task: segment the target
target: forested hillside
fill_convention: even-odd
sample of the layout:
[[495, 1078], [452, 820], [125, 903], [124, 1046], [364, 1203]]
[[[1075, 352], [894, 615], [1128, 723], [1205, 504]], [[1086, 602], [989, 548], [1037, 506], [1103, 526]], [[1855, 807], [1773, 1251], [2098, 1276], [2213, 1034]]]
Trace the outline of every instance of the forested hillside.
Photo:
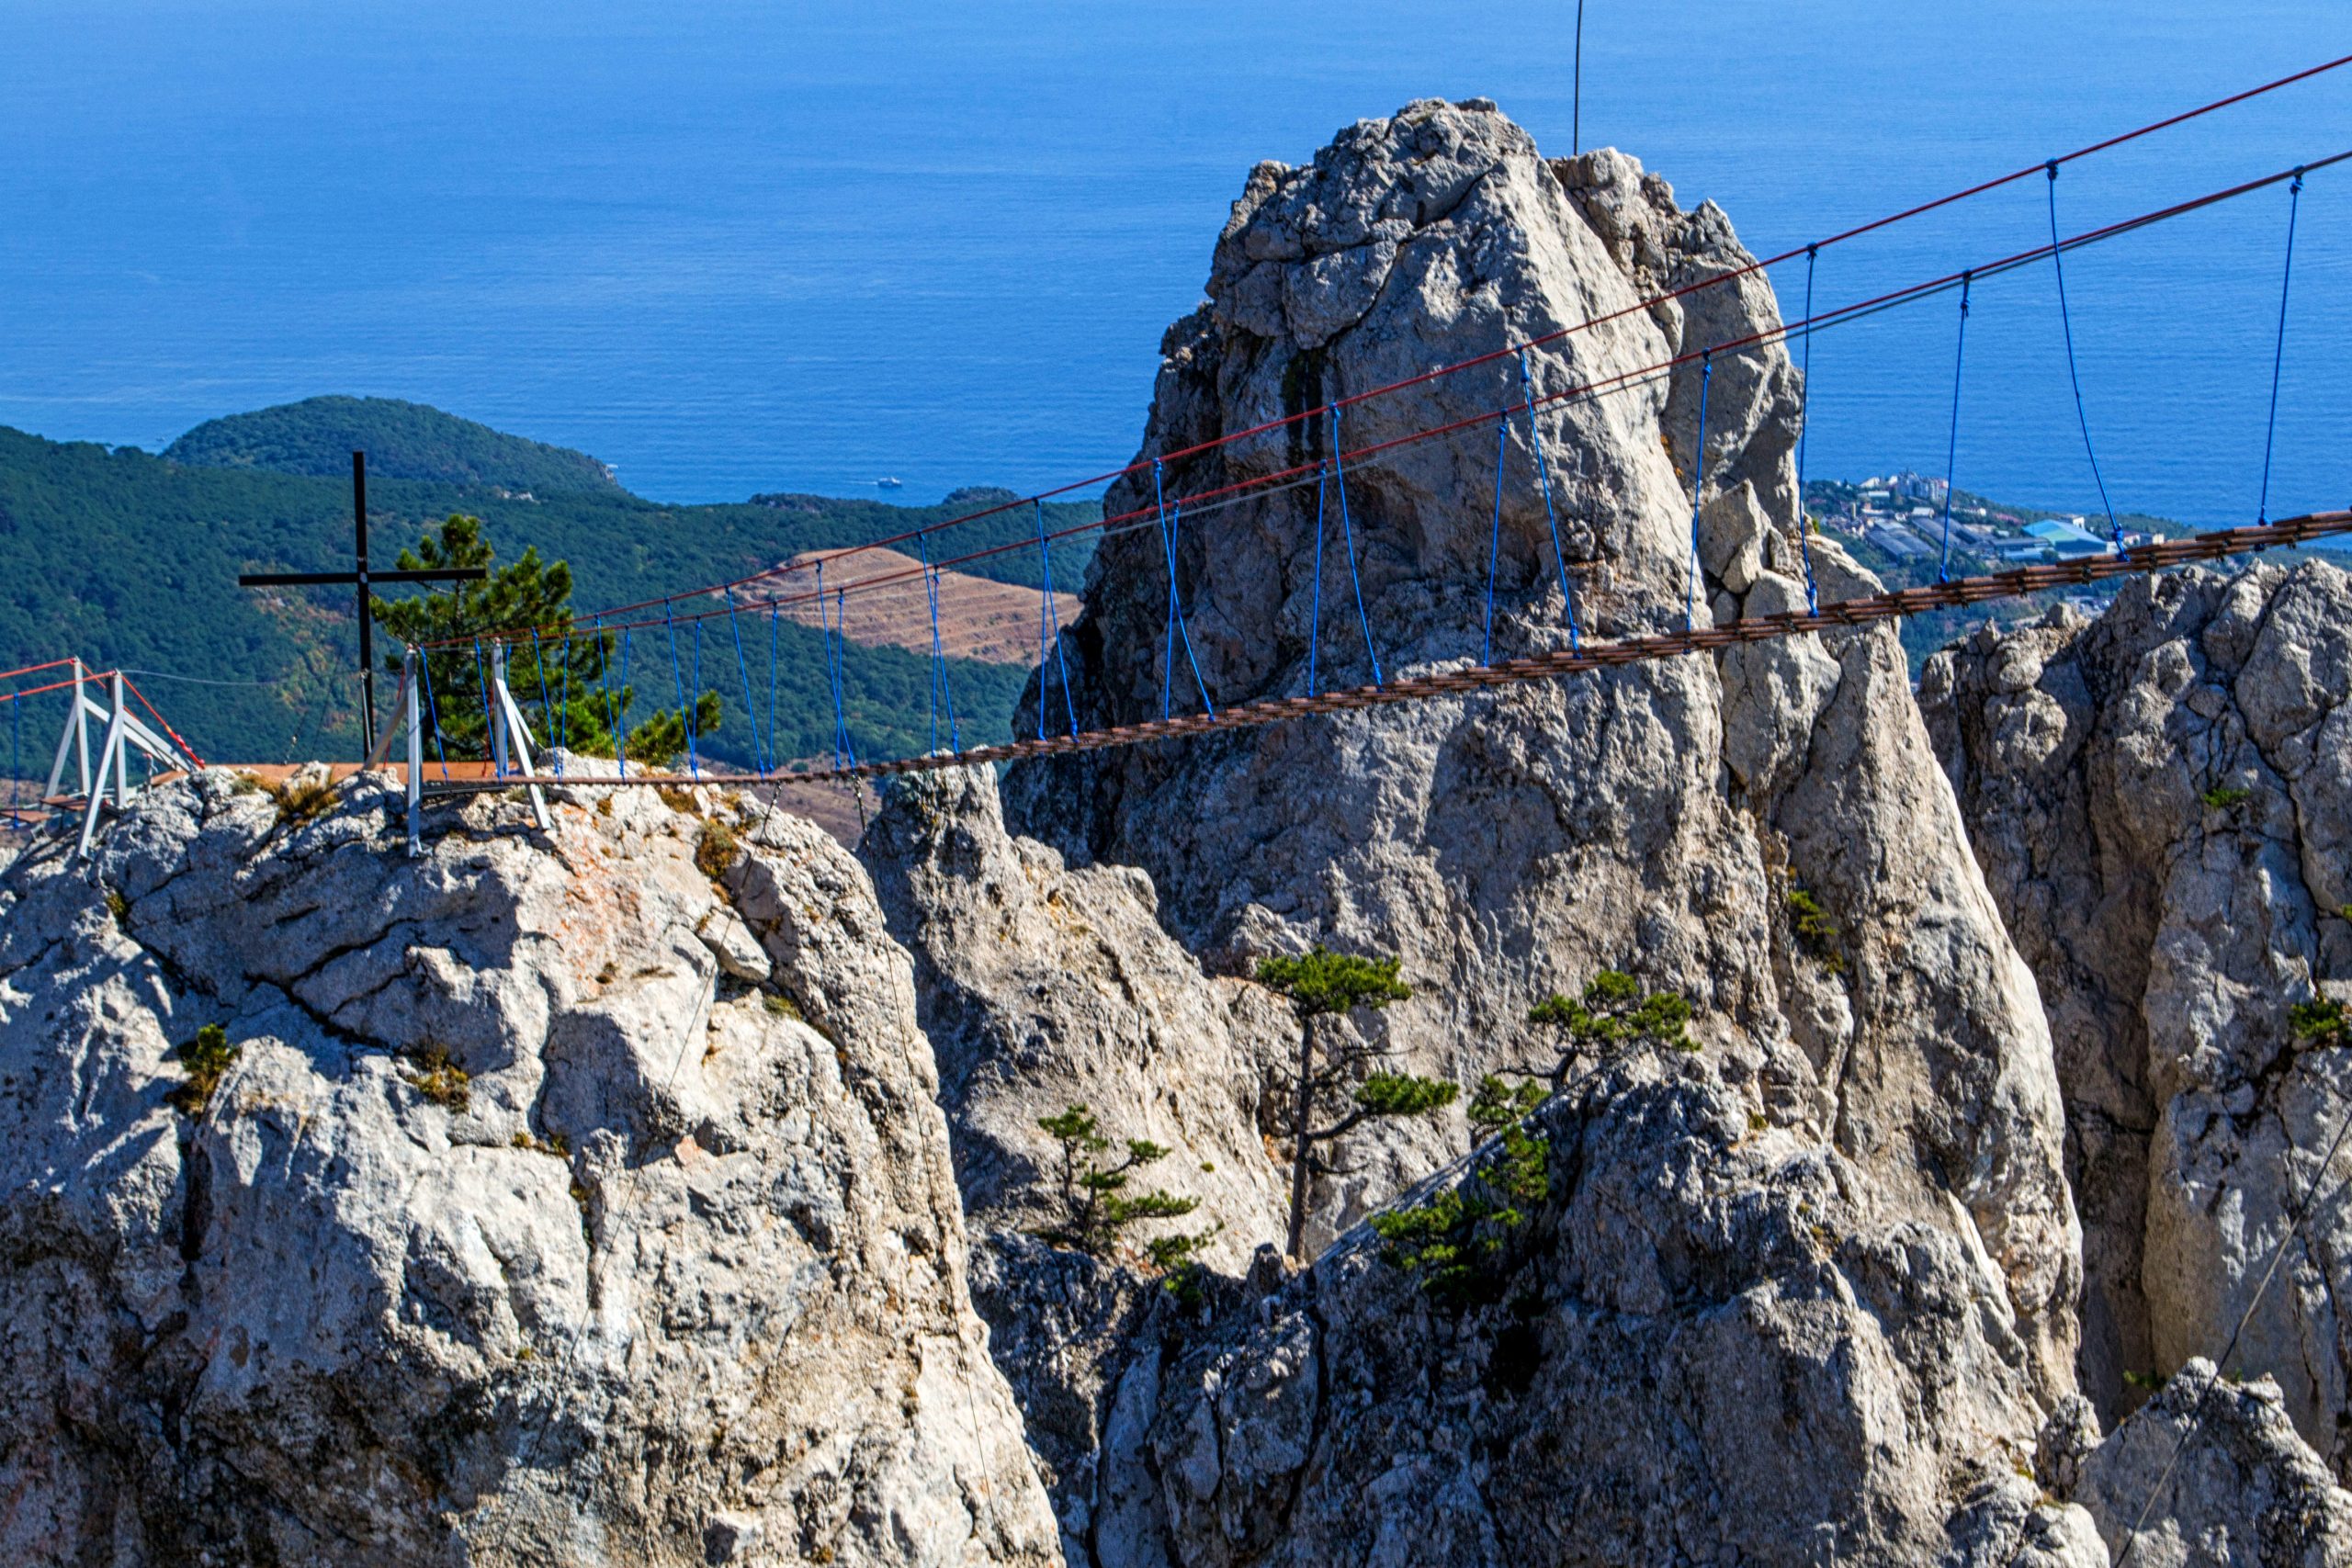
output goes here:
[[[347, 566], [352, 544], [347, 465], [330, 477], [189, 466], [133, 449], [56, 443], [0, 426], [0, 668], [78, 653], [94, 663], [161, 672], [139, 682], [207, 757], [261, 761], [356, 754], [356, 645], [347, 591], [241, 591], [234, 577], [246, 570], [325, 570]], [[941, 522], [969, 507], [968, 498], [928, 509], [792, 495], [732, 505], [663, 507], [613, 487], [525, 499], [507, 487], [379, 478], [371, 454], [370, 519], [378, 565], [453, 511], [480, 515], [502, 562], [531, 547], [572, 565], [582, 612], [749, 574], [800, 550], [841, 547]], [[846, 707], [861, 752], [902, 752], [926, 745], [926, 660], [900, 649], [856, 648], [849, 659]], [[820, 633], [787, 622], [776, 629], [777, 755], [804, 756], [830, 750], [832, 725]], [[1024, 670], [957, 660], [952, 671], [967, 741], [1003, 737]], [[723, 757], [749, 757], [740, 675], [723, 621], [706, 629], [702, 684], [720, 692], [728, 717], [709, 750]], [[957, 528], [938, 548], [961, 552], [1035, 536], [1035, 515], [1019, 510]], [[672, 700], [669, 650], [638, 637], [630, 671], [644, 703]], [[970, 563], [963, 570], [1030, 585], [1040, 580], [1035, 549]], [[1055, 547], [1057, 582], [1081, 582], [1091, 538]], [[751, 645], [755, 700], [766, 708], [766, 629]], [[1048, 526], [1066, 527], [1098, 514], [1092, 502], [1047, 508]], [[50, 729], [61, 717], [37, 699], [27, 705], [28, 730]], [[692, 634], [681, 633], [680, 670], [691, 679]]]
[[541, 494], [615, 491], [621, 488], [602, 462], [583, 452], [512, 435], [423, 404], [387, 399], [324, 396], [213, 420], [193, 428], [164, 451], [164, 458], [188, 466], [254, 468], [321, 478], [347, 474], [352, 451], [365, 450], [374, 477], [491, 486]]

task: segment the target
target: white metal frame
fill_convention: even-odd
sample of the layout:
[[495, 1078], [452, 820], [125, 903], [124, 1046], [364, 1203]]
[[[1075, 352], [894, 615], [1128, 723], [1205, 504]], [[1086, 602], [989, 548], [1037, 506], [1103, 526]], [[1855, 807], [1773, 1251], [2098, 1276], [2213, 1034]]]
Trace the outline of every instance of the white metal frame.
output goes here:
[[[421, 816], [423, 795], [424, 716], [420, 687], [423, 654], [413, 645], [404, 651], [396, 710], [382, 729], [366, 765], [372, 768], [387, 762], [396, 736], [405, 739], [407, 826], [410, 855], [421, 855]], [[529, 727], [507, 685], [505, 645], [492, 643], [490, 668], [492, 696], [491, 731], [492, 759], [498, 777], [514, 772], [527, 779], [535, 770]], [[539, 784], [526, 784], [537, 825], [543, 831], [551, 831], [551, 822]]]

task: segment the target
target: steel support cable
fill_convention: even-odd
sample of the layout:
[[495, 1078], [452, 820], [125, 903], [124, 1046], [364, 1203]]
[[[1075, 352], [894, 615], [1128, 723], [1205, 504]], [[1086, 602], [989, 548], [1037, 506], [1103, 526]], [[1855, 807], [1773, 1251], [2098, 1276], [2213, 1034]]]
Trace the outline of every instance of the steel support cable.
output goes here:
[[1498, 416], [1498, 438], [1493, 513], [1490, 533], [1489, 570], [1487, 574], [1481, 665], [1490, 665], [1492, 661], [1492, 637], [1499, 547], [1499, 529], [1510, 427], [1509, 414]]
[[[1432, 369], [1159, 456], [1161, 461], [1176, 461], [1327, 413], [1330, 409], [1382, 397], [1510, 355], [1626, 316], [1645, 314], [1662, 304], [1769, 269], [1813, 251], [1845, 243], [2007, 186], [2048, 167], [2076, 161], [2352, 64], [2352, 55], [2342, 56], [2123, 132], [2039, 164], [2031, 164], [1667, 292], [1505, 347]], [[1140, 461], [954, 517], [929, 527], [933, 533], [986, 518], [1023, 504], [1068, 495], [1140, 473], [1146, 462]], [[840, 557], [904, 544], [911, 533], [899, 533], [842, 550]], [[664, 601], [654, 599], [605, 610], [605, 615], [619, 615], [653, 607]], [[718, 591], [713, 585], [670, 597], [692, 597]], [[730, 582], [740, 588], [765, 573]]]
[[130, 679], [127, 672], [118, 670], [115, 673], [123, 675], [125, 687], [146, 711], [155, 723], [187, 757], [200, 767], [205, 765], [203, 759], [168, 722], [155, 706]]
[[[1661, 373], [1697, 362], [1703, 353], [1723, 354], [1786, 341], [1806, 329], [1827, 330], [1959, 288], [1967, 276], [1981, 281], [2037, 263], [2053, 249], [2045, 243], [2018, 253], [1814, 314], [1802, 321], [1765, 328], [1629, 371], [1541, 395], [1537, 407], [1589, 399], [1646, 384]], [[2060, 243], [2068, 251], [2083, 249], [2204, 209], [2295, 177], [2297, 169], [2261, 176], [2083, 231]], [[1301, 463], [1171, 500], [1199, 511], [1209, 502], [1261, 491], [1315, 474], [1316, 463]], [[1498, 411], [1488, 410], [1439, 425], [1430, 426], [1337, 455], [1358, 464], [1392, 449], [1452, 434], [1482, 423]], [[1120, 525], [1153, 516], [1157, 507], [1148, 504], [1114, 515], [1071, 525], [1048, 536], [1057, 541], [1091, 533], [1109, 533]], [[942, 571], [1028, 547], [1025, 539], [984, 547], [935, 562]], [[679, 599], [715, 596], [721, 587], [716, 584], [599, 614], [611, 616], [634, 610], [673, 606]], [[910, 567], [857, 579], [848, 585], [851, 592], [871, 591], [910, 579], [920, 570]], [[2305, 175], [2352, 159], [2352, 152], [2342, 152], [2299, 166]], [[814, 595], [806, 592], [774, 601], [783, 606], [806, 602]], [[738, 587], [778, 575], [772, 570], [733, 582]], [[835, 552], [835, 559], [880, 546], [879, 542]], [[706, 620], [725, 612], [716, 608], [679, 618]], [[621, 624], [644, 627], [665, 624], [660, 618]], [[1496, 351], [1476, 361], [1483, 364], [1505, 351]]]
[[2122, 534], [2100, 469], [2090, 434], [2081, 389], [2064, 273], [2063, 248], [2060, 244], [2055, 207], [2055, 186], [2060, 169], [2054, 159], [2046, 165], [2046, 187], [2053, 265], [2070, 382], [2085, 448], [2109, 525], [2111, 540], [2118, 549], [2122, 547]]
[[[1044, 592], [1042, 607], [1043, 631], [1060, 674], [1069, 731], [1073, 736], [1079, 732], [1074, 708], [1074, 700], [1059, 623], [1052, 574], [1049, 546], [1041, 502], [1036, 508], [1041, 570]], [[1038, 709], [1040, 739], [1044, 738], [1046, 676], [1046, 664], [1041, 649]]]
[[1941, 538], [1939, 563], [1939, 581], [1948, 581], [1948, 572], [1952, 481], [1956, 472], [1956, 441], [1960, 410], [1966, 327], [1968, 319], [1970, 296], [1969, 278], [1963, 274], [1959, 308], [1959, 322], [1948, 452], [1947, 479], [1943, 496]]
[[22, 760], [22, 710], [19, 705], [12, 703], [10, 708], [12, 733], [12, 761], [10, 773], [10, 828], [17, 829], [25, 827], [19, 817], [23, 779]]
[[607, 639], [611, 637], [599, 624], [594, 631], [599, 656], [599, 685], [602, 701], [601, 707], [606, 721], [608, 736], [613, 741], [616, 771], [625, 776], [624, 747], [621, 714], [616, 704], [613, 689], [613, 648]]
[[699, 741], [701, 735], [699, 721], [699, 699], [705, 689], [703, 682], [703, 623], [698, 620], [694, 625], [693, 656], [693, 677], [687, 705], [688, 717], [686, 730], [690, 773], [699, 776]]
[[1526, 403], [1529, 432], [1556, 568], [1562, 588], [1571, 649], [1578, 644], [1579, 633], [1574, 589], [1566, 570], [1548, 475], [1548, 463], [1535, 410], [1538, 404], [1534, 382], [1526, 353], [1522, 351], [1518, 358], [1521, 378]]
[[2273, 376], [2267, 423], [2260, 494], [2257, 508], [2257, 523], [2267, 521], [2267, 505], [2280, 379], [2283, 365], [2283, 350], [2297, 220], [2304, 171], [2299, 168], [2290, 186], [2290, 209], [2281, 284], [2278, 330], [2274, 352]]
[[1328, 456], [1316, 466], [1316, 530], [1314, 545], [1307, 688], [1310, 697], [1318, 692], [1320, 604], [1323, 577], [1323, 553], [1325, 534], [1327, 529], [1326, 506], [1329, 467]]
[[481, 699], [485, 724], [483, 741], [485, 760], [492, 762], [494, 773], [503, 776], [504, 770], [493, 747], [493, 738], [496, 732], [497, 721], [492, 712], [490, 688], [484, 670], [481, 637], [475, 637], [472, 644], [479, 692]]
[[1156, 460], [1153, 465], [1154, 493], [1160, 518], [1160, 527], [1168, 580], [1167, 628], [1164, 638], [1163, 660], [1162, 718], [1170, 717], [1172, 696], [1172, 660], [1176, 641], [1180, 636], [1205, 712], [1214, 717], [1216, 710], [1202, 675], [1180, 604], [1177, 573], [1177, 546], [1182, 504], [1179, 502], [1172, 515], [1165, 501], [1161, 466]]
[[[1438, 367], [1425, 372], [1160, 455], [1160, 460], [1172, 462], [1250, 438], [1328, 412], [1329, 409], [1379, 398], [1515, 354], [1626, 316], [1645, 314], [1663, 303], [1737, 280], [1819, 250], [1866, 235], [2007, 186], [2050, 166], [2077, 161], [2352, 64], [2352, 55], [2345, 55], [2115, 135], [2044, 162], [2031, 164], [1661, 294], [1488, 353]], [[933, 533], [995, 515], [1021, 505], [1068, 495], [1142, 472], [1146, 460], [1140, 461], [951, 518], [928, 527]], [[837, 551], [840, 556], [891, 547], [913, 536], [910, 530]], [[658, 606], [663, 600], [654, 599], [603, 610], [606, 616]], [[716, 584], [668, 597], [682, 598], [718, 592]], [[726, 584], [739, 588], [759, 580], [761, 573]]]
[[543, 652], [538, 633], [535, 626], [531, 633], [537, 680], [541, 698], [543, 727], [546, 732], [542, 739], [547, 742], [554, 773], [560, 779], [563, 774], [560, 748], [556, 739], [557, 726], [554, 706], [549, 697]]
[[1697, 442], [1693, 456], [1693, 493], [1684, 605], [1686, 631], [1692, 626], [1695, 615], [1694, 601], [1703, 594], [1704, 589], [1699, 535], [1706, 466], [1706, 434], [1713, 357], [1702, 355]]
[[85, 671], [78, 682], [73, 679], [51, 682], [6, 694], [0, 694], [0, 702], [15, 703], [20, 699], [67, 689], [79, 684], [91, 684], [104, 682], [119, 671]]
[[1375, 687], [1382, 683], [1382, 673], [1362, 592], [1346, 480], [1345, 454], [1340, 436], [1341, 411], [1336, 402], [1329, 412], [1333, 469], [1332, 484], [1337, 495], [1343, 529], [1343, 543], [1363, 637]]
[[1812, 523], [1805, 498], [1806, 448], [1811, 419], [1810, 398], [1811, 389], [1810, 357], [1815, 274], [1817, 246], [1808, 246], [1804, 303], [1804, 322], [1800, 393], [1800, 427], [1797, 449], [1797, 475], [1798, 532], [1809, 611], [1818, 611], [1817, 583], [1810, 547]]
[[419, 655], [417, 660], [419, 690], [424, 703], [432, 729], [441, 774], [445, 781], [449, 778], [445, 741], [437, 716], [437, 706], [432, 691], [430, 672], [430, 660]]
[[[2194, 535], [2134, 547], [2120, 555], [2103, 554], [1834, 602], [1816, 613], [1784, 612], [1683, 631], [1650, 634], [1514, 658], [1491, 666], [1467, 666], [1313, 696], [1268, 697], [1229, 706], [1216, 716], [1193, 714], [1031, 740], [973, 748], [958, 753], [877, 761], [782, 774], [787, 782], [814, 783], [865, 779], [1135, 745], [1219, 729], [1256, 728], [1315, 715], [1383, 706], [1776, 639], [1809, 632], [1838, 631], [1944, 608], [1954, 608], [2312, 542], [2316, 538], [2352, 534], [2352, 511], [2335, 511], [2255, 526]], [[707, 782], [737, 785], [765, 783], [754, 774], [716, 775]], [[459, 781], [442, 793], [477, 793], [505, 786]], [[641, 778], [636, 783], [673, 783], [675, 779]]]
[[0, 680], [13, 679], [54, 669], [62, 668], [74, 663], [75, 660], [69, 658], [56, 660], [0, 672]]
[[737, 609], [730, 588], [725, 593], [729, 623], [744, 696], [746, 724], [752, 732], [754, 771], [763, 775], [768, 773], [767, 748], [761, 736], [758, 706], [749, 673], [748, 660], [743, 649]]
[[2199, 1393], [2180, 1436], [2157, 1479], [2129, 1528], [2123, 1548], [2115, 1560], [2115, 1568], [2127, 1568], [2147, 1518], [2164, 1492], [2184, 1452], [2201, 1424], [2205, 1405], [2222, 1381], [2229, 1361], [2273, 1280], [2290, 1242], [2301, 1235], [2336, 1156], [2352, 1129], [2352, 1102], [2347, 1102], [2338, 1119], [2338, 1127], [2292, 1220], [2283, 1227], [2256, 1290], [2238, 1319], [2214, 1367], [2213, 1379]]

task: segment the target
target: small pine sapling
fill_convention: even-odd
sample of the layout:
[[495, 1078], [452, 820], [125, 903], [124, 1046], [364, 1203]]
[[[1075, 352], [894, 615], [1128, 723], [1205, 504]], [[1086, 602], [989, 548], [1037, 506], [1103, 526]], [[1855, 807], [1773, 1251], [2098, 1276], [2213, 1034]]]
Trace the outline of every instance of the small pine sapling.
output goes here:
[[1386, 1052], [1359, 1040], [1319, 1041], [1320, 1021], [1361, 1009], [1381, 1010], [1413, 994], [1398, 978], [1399, 960], [1394, 956], [1376, 959], [1331, 952], [1318, 944], [1304, 956], [1261, 960], [1256, 979], [1287, 998], [1301, 1024], [1301, 1037], [1293, 1094], [1291, 1138], [1292, 1179], [1285, 1251], [1293, 1259], [1304, 1257], [1304, 1225], [1309, 1179], [1318, 1167], [1313, 1150], [1373, 1119], [1432, 1113], [1458, 1099], [1457, 1085], [1382, 1070], [1369, 1070], [1347, 1095], [1352, 1108], [1326, 1125], [1316, 1126], [1317, 1116], [1333, 1113], [1340, 1092], [1359, 1072], [1370, 1067]]
[[1602, 1061], [1638, 1048], [1696, 1049], [1685, 1030], [1694, 1010], [1688, 999], [1674, 992], [1645, 992], [1630, 975], [1606, 968], [1597, 973], [1574, 1000], [1555, 993], [1529, 1010], [1528, 1023], [1551, 1032], [1556, 1056], [1551, 1067], [1539, 1074], [1513, 1068], [1514, 1076], [1547, 1078], [1553, 1094], [1561, 1092], [1576, 1065], [1588, 1057]]
[[193, 1041], [180, 1049], [179, 1055], [187, 1078], [167, 1094], [167, 1101], [190, 1118], [201, 1118], [220, 1083], [240, 1054], [241, 1047], [229, 1042], [222, 1025], [208, 1024], [199, 1028]]
[[[1104, 1162], [1113, 1142], [1100, 1133], [1098, 1119], [1083, 1104], [1071, 1106], [1060, 1114], [1038, 1119], [1038, 1125], [1059, 1144], [1058, 1181], [1062, 1216], [1057, 1224], [1037, 1233], [1048, 1241], [1105, 1259], [1116, 1253], [1126, 1231], [1137, 1224], [1182, 1217], [1197, 1208], [1198, 1201], [1157, 1190], [1131, 1196], [1126, 1190], [1134, 1171], [1166, 1157], [1171, 1151], [1144, 1139], [1126, 1140], [1125, 1157], [1114, 1164]], [[1169, 1272], [1185, 1266], [1216, 1231], [1154, 1238], [1145, 1244], [1145, 1253], [1155, 1267]]]

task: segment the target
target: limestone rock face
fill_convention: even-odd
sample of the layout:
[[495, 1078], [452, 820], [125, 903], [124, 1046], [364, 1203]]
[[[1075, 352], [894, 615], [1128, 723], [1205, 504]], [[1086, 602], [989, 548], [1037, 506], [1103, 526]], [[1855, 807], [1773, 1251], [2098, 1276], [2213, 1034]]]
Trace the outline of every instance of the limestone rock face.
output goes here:
[[[2047, 999], [2068, 1106], [2068, 1151], [2092, 1261], [2086, 1313], [2084, 1385], [2111, 1417], [2135, 1400], [2124, 1373], [2175, 1375], [2194, 1357], [2219, 1355], [2283, 1245], [2284, 1257], [2227, 1370], [2275, 1379], [2295, 1427], [2343, 1475], [2352, 1461], [2351, 1327], [2337, 1303], [2352, 1283], [2352, 1141], [2335, 1145], [2352, 1097], [2352, 1054], [2293, 1027], [2293, 1005], [2336, 993], [2352, 968], [2352, 581], [2332, 567], [2261, 565], [2233, 576], [2208, 570], [2131, 581], [2097, 622], [2062, 613], [2009, 634], [1984, 630], [1929, 663], [1921, 692], [1989, 882]], [[2290, 1235], [2291, 1216], [2318, 1193], [2301, 1233]]]
[[874, 877], [891, 931], [914, 955], [920, 1021], [934, 1046], [967, 1214], [976, 1227], [1028, 1232], [1051, 1229], [1063, 1218], [1057, 1144], [1037, 1122], [1077, 1104], [1093, 1111], [1116, 1159], [1129, 1139], [1148, 1140], [1171, 1152], [1130, 1174], [1130, 1191], [1159, 1190], [1200, 1203], [1195, 1214], [1136, 1230], [1136, 1237], [1222, 1227], [1201, 1257], [1235, 1272], [1259, 1244], [1283, 1235], [1287, 1168], [1272, 1161], [1260, 1131], [1260, 1105], [1269, 1081], [1295, 1047], [1296, 1025], [1260, 987], [1210, 976], [1158, 924], [1151, 880], [1134, 867], [1066, 867], [1055, 850], [1006, 833], [992, 773], [985, 768], [914, 775], [894, 783], [859, 849]]
[[[1187, 1566], [1404, 1564], [1489, 1568], [1608, 1562], [2104, 1564], [2106, 1556], [2082, 1510], [2043, 1501], [2031, 1475], [2032, 1436], [2016, 1426], [2037, 1374], [1996, 1267], [1945, 1228], [1884, 1217], [1854, 1197], [1868, 1182], [1840, 1153], [1791, 1129], [1763, 1128], [1754, 1094], [1698, 1056], [1627, 1063], [1544, 1109], [1532, 1128], [1546, 1144], [1548, 1195], [1472, 1258], [1466, 1290], [1432, 1294], [1359, 1231], [1275, 1294], [1166, 1349], [1148, 1461], [1166, 1496], [1166, 1559]], [[1431, 1201], [1459, 1179], [1451, 1175], [1418, 1196]]]
[[[811, 825], [708, 803], [713, 827], [639, 789], [559, 798], [551, 837], [503, 801], [435, 810], [424, 858], [408, 859], [390, 796], [364, 778], [316, 821], [283, 820], [275, 801], [216, 773], [151, 791], [84, 865], [55, 840], [28, 851], [0, 877], [0, 1533], [8, 1561], [31, 1563], [1052, 1563], [1055, 1527], [965, 1286], [966, 1237], [909, 976], [859, 868]], [[175, 1055], [212, 1024], [236, 1055], [200, 1102]]]
[[2352, 1500], [2289, 1421], [2278, 1385], [2267, 1378], [2241, 1384], [2219, 1380], [2211, 1360], [2195, 1359], [2086, 1460], [2073, 1499], [2091, 1515], [2109, 1552], [2152, 1568], [2340, 1568], [2352, 1562]]
[[[2030, 976], [2002, 930], [1918, 718], [1894, 635], [1883, 626], [1166, 745], [1023, 761], [1004, 782], [1008, 823], [1077, 865], [1140, 866], [1157, 886], [1159, 923], [1221, 967], [1313, 942], [1399, 954], [1417, 996], [1377, 1019], [1399, 1066], [1471, 1084], [1483, 1070], [1537, 1059], [1527, 1008], [1613, 966], [1694, 1001], [1700, 1039], [1774, 1122], [1834, 1146], [1880, 1224], [1916, 1223], [1993, 1260], [2043, 1398], [2071, 1386], [2079, 1254], [2061, 1163], [2062, 1122], [2046, 1029]], [[1216, 245], [1204, 306], [1170, 328], [1141, 456], [1147, 459], [1531, 338], [1524, 384], [1515, 355], [1346, 408], [1335, 437], [1350, 452], [1466, 419], [1465, 434], [1392, 446], [1314, 479], [1170, 516], [1182, 628], [1168, 622], [1170, 545], [1148, 525], [1106, 537], [1090, 571], [1085, 617], [1065, 636], [1081, 726], [1275, 694], [1397, 674], [1476, 663], [1486, 650], [1489, 539], [1498, 533], [1493, 657], [1564, 646], [1571, 634], [1554, 530], [1588, 637], [1805, 603], [1791, 460], [1799, 389], [1782, 349], [1755, 344], [1657, 373], [1678, 356], [1779, 325], [1760, 274], [1645, 309], [1645, 293], [1736, 273], [1750, 262], [1717, 209], [1679, 209], [1664, 182], [1615, 152], [1554, 164], [1490, 104], [1429, 101], [1347, 129], [1306, 167], [1259, 166]], [[1309, 1244], [1318, 1247], [1464, 1147], [1463, 1131], [1415, 1122], [1372, 1122], [1336, 1147], [1337, 1174], [1317, 1183]], [[1335, 429], [1306, 420], [1148, 468], [1112, 488], [1113, 514], [1181, 496], [1325, 462]], [[1832, 547], [1815, 546], [1825, 600], [1875, 586]], [[1509, 422], [1496, 519], [1498, 409], [1579, 388], [1610, 389], [1539, 407]], [[1703, 479], [1692, 582], [1692, 475]], [[1819, 907], [1799, 931], [1799, 888]]]

